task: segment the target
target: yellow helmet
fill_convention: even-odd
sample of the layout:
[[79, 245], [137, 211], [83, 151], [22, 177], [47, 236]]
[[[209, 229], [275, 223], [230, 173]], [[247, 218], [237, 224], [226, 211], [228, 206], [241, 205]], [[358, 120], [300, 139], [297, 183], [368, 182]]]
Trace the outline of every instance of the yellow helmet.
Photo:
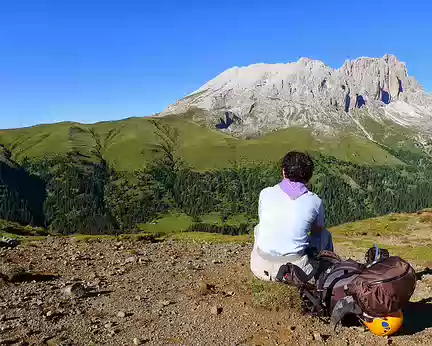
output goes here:
[[364, 314], [364, 318], [362, 318], [362, 321], [367, 328], [374, 334], [378, 336], [389, 336], [395, 334], [401, 327], [403, 323], [403, 313], [400, 311], [385, 317], [372, 317]]

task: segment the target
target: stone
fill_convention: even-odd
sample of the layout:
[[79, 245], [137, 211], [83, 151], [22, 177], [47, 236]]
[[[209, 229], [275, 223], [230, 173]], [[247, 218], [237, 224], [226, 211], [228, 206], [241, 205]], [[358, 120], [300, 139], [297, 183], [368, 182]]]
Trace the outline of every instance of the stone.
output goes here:
[[203, 283], [200, 283], [198, 289], [198, 293], [201, 295], [206, 295], [212, 293], [212, 292], [214, 289], [215, 288], [214, 285], [209, 284], [205, 282], [201, 282]]
[[133, 344], [137, 346], [141, 344], [141, 340], [137, 338], [134, 338], [133, 340]]
[[137, 258], [136, 256], [133, 256], [129, 257], [125, 259], [125, 263], [135, 263], [137, 262]]
[[313, 334], [313, 338], [315, 341], [322, 342], [324, 341], [322, 335], [318, 332], [314, 332]]
[[160, 300], [160, 305], [163, 307], [165, 307], [174, 303], [175, 302], [173, 302], [169, 300], [162, 300], [161, 302]]
[[222, 307], [218, 306], [213, 306], [210, 311], [212, 313], [210, 314], [217, 315], [218, 315], [222, 313], [223, 309]]
[[67, 286], [64, 290], [65, 295], [69, 297], [78, 298], [84, 297], [86, 295], [87, 291], [85, 287], [85, 286], [78, 282], [76, 282], [71, 285]]
[[215, 264], [221, 264], [224, 263], [220, 260], [213, 260], [212, 263]]
[[126, 317], [126, 313], [123, 311], [119, 311], [117, 314], [117, 316], [121, 318], [125, 318]]

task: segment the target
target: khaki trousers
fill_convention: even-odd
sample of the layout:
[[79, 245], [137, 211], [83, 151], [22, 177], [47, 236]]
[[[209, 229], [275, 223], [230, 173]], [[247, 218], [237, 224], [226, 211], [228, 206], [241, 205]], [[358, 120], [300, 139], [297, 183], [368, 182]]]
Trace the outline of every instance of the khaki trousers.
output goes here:
[[[306, 254], [302, 255], [270, 256], [272, 255], [264, 253], [254, 245], [251, 255], [250, 266], [253, 273], [257, 278], [268, 281], [274, 281], [278, 271], [281, 266], [287, 263], [291, 263], [301, 268], [308, 276], [310, 281], [315, 273], [318, 264], [309, 258]], [[311, 237], [310, 246], [316, 248], [318, 252], [324, 250], [334, 251], [332, 237], [328, 230], [324, 230], [318, 237]]]

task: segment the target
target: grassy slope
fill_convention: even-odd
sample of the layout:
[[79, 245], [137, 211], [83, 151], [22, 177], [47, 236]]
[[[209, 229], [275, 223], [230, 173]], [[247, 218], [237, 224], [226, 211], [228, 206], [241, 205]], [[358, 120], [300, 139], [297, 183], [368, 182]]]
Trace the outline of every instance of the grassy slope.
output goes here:
[[[346, 135], [336, 138], [317, 138], [312, 135], [309, 130], [302, 128], [292, 128], [271, 133], [256, 139], [246, 140], [234, 138], [223, 133], [200, 126], [186, 118], [178, 117], [176, 118], [165, 118], [161, 120], [178, 128], [182, 135], [182, 143], [180, 153], [188, 163], [197, 169], [208, 169], [228, 166], [231, 161], [238, 160], [249, 162], [278, 160], [287, 150], [294, 149], [313, 151], [318, 151], [335, 156], [340, 159], [361, 163], [395, 164], [400, 162], [375, 144], [369, 141], [354, 136]], [[11, 149], [17, 162], [25, 157], [40, 157], [49, 153], [65, 153], [71, 150], [74, 142], [69, 139], [69, 128], [78, 125], [85, 128], [94, 128], [102, 137], [115, 127], [120, 130], [107, 151], [107, 157], [117, 169], [130, 171], [141, 167], [145, 161], [151, 158], [149, 144], [154, 143], [155, 139], [152, 126], [147, 118], [132, 118], [115, 122], [107, 122], [90, 125], [82, 125], [71, 123], [61, 123], [50, 125], [42, 125], [30, 128], [0, 131], [0, 143]], [[88, 136], [82, 140], [87, 149], [92, 145], [92, 138]]]
[[429, 266], [432, 264], [432, 251], [430, 251], [432, 244], [432, 213], [428, 210], [414, 214], [392, 214], [381, 217], [358, 221], [338, 226], [331, 229], [338, 252], [340, 249], [344, 255], [355, 254], [360, 255], [365, 253], [365, 251], [376, 243], [382, 247], [389, 249], [391, 254], [398, 255], [410, 261]]
[[[333, 236], [336, 247], [336, 251], [344, 257], [352, 257], [361, 260], [366, 250], [376, 243], [388, 249], [391, 254], [400, 256], [418, 265], [432, 266], [432, 251], [430, 251], [432, 244], [432, 212], [427, 210], [416, 214], [392, 214], [381, 217], [358, 221], [333, 227], [330, 231]], [[137, 239], [153, 237], [152, 235], [184, 241], [215, 243], [231, 242], [248, 243], [253, 242], [253, 235], [232, 236], [208, 233], [194, 232], [184, 232], [193, 222], [191, 218], [181, 214], [172, 214], [160, 219], [157, 224], [145, 224], [140, 227], [143, 233], [117, 236], [98, 236], [78, 235], [73, 237], [80, 241], [86, 241], [94, 239], [116, 239], [132, 237]], [[13, 223], [0, 221], [0, 235], [17, 236], [13, 230], [16, 226], [19, 233], [24, 234], [27, 241], [42, 239], [43, 230], [19, 226]], [[220, 219], [216, 213], [203, 217], [205, 222], [221, 224]], [[234, 218], [226, 223], [233, 224], [243, 221], [239, 218]]]

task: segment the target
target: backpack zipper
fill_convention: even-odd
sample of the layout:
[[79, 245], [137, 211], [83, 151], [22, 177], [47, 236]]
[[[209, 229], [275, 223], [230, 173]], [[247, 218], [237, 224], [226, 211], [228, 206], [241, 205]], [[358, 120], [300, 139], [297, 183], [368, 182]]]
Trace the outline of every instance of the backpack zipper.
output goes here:
[[410, 269], [410, 267], [408, 266], [404, 273], [399, 275], [395, 277], [380, 280], [376, 280], [369, 283], [370, 285], [381, 284], [389, 282], [394, 280], [398, 280], [405, 276], [409, 271]]

